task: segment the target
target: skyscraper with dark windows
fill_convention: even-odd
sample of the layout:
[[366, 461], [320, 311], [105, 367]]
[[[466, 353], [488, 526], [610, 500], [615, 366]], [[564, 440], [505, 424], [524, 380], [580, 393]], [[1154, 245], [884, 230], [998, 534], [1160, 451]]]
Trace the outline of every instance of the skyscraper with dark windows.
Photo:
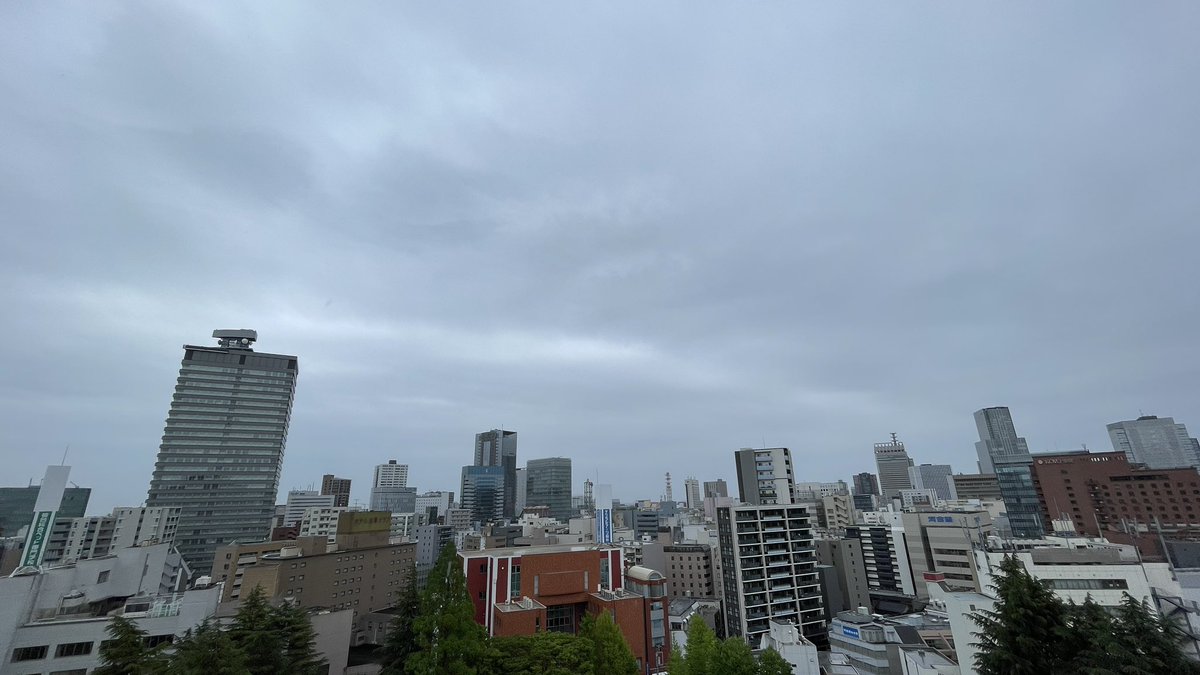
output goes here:
[[526, 507], [547, 506], [550, 511], [550, 516], [565, 523], [569, 520], [572, 514], [571, 494], [572, 474], [570, 458], [554, 457], [527, 461]]
[[478, 467], [497, 466], [503, 469], [503, 488], [502, 517], [509, 518], [516, 518], [517, 464], [517, 432], [498, 429], [476, 434], [474, 460], [473, 465]]
[[184, 345], [184, 354], [148, 494], [147, 507], [180, 507], [175, 544], [196, 575], [210, 573], [215, 548], [238, 541], [258, 541], [269, 537], [298, 371], [297, 356], [255, 352], [256, 330], [214, 330], [217, 346]]
[[1005, 407], [991, 407], [975, 411], [974, 417], [981, 440], [975, 444], [981, 472], [985, 474], [995, 473], [1006, 511], [1012, 536], [1016, 538], [1036, 538], [1045, 535], [1041, 513], [1042, 508], [1032, 474], [1032, 458], [1025, 438], [1018, 436], [1009, 409]]

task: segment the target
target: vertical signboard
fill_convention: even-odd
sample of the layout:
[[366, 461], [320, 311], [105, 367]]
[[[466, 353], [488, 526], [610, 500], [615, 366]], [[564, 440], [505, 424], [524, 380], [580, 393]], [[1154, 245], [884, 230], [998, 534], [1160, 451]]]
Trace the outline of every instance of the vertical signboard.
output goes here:
[[613, 540], [612, 505], [612, 489], [610, 484], [597, 484], [595, 488], [595, 543], [600, 544], [611, 544]]
[[56, 513], [60, 506], [64, 495], [70, 466], [51, 466], [47, 469], [40, 487], [34, 509], [34, 517], [30, 525], [21, 559], [21, 567], [35, 567], [40, 565], [49, 537]]

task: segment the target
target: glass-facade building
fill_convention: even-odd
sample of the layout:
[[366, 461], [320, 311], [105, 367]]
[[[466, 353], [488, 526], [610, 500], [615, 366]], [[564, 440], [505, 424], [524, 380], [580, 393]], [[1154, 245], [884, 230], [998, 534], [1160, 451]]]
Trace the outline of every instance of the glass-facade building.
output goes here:
[[255, 352], [250, 348], [258, 336], [251, 330], [218, 330], [213, 333], [220, 346], [184, 345], [184, 355], [149, 490], [147, 506], [181, 507], [175, 544], [195, 574], [209, 574], [216, 548], [238, 541], [251, 542], [269, 538], [298, 371], [297, 356]]
[[474, 467], [498, 466], [503, 468], [503, 480], [502, 517], [514, 519], [517, 515], [516, 510], [517, 478], [517, 432], [499, 429], [494, 429], [489, 431], [476, 434], [474, 457]]
[[528, 460], [526, 468], [526, 496], [525, 503], [526, 507], [545, 506], [549, 507], [550, 516], [565, 523], [569, 520], [572, 514], [571, 492], [572, 478], [571, 458], [556, 457]]
[[[30, 486], [28, 487], [0, 487], [0, 537], [16, 537], [20, 529], [31, 524], [34, 518], [34, 510], [40, 486]], [[90, 494], [92, 488], [74, 487], [66, 487], [56, 518], [73, 518], [85, 516]]]
[[503, 466], [466, 466], [462, 468], [461, 489], [461, 507], [471, 512], [472, 521], [483, 524], [499, 522], [504, 518], [505, 475]]
[[981, 441], [976, 443], [976, 447], [981, 473], [995, 473], [1006, 511], [1012, 536], [1016, 538], [1037, 538], [1043, 536], [1045, 532], [1041, 514], [1041, 505], [1032, 476], [1032, 459], [1026, 439], [1017, 435], [1009, 409], [1005, 407], [992, 407], [975, 411], [974, 416]]

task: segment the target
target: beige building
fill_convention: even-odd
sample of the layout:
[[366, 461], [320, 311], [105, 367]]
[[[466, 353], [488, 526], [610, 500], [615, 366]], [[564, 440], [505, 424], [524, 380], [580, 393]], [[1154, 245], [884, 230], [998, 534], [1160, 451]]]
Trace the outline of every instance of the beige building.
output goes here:
[[940, 511], [921, 511], [903, 514], [903, 525], [910, 563], [918, 597], [926, 598], [927, 588], [922, 578], [925, 572], [943, 573], [947, 588], [953, 590], [975, 591], [980, 588], [980, 576], [974, 554], [975, 549], [983, 549], [992, 530], [991, 518], [987, 511], [964, 512]]
[[701, 544], [666, 544], [655, 542], [642, 544], [642, 564], [651, 569], [661, 572], [667, 580], [667, 596], [673, 598], [715, 598], [719, 579], [714, 572], [712, 551], [709, 546]]

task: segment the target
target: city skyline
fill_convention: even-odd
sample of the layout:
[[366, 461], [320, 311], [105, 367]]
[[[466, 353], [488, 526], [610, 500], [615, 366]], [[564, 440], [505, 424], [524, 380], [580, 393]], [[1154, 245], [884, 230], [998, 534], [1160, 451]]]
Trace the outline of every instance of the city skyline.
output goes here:
[[[10, 342], [0, 356], [0, 449], [9, 483], [23, 486], [66, 453], [75, 481], [91, 487], [94, 513], [140, 502], [152, 471], [181, 346], [219, 326], [254, 326], [265, 351], [299, 355], [306, 367], [295, 403], [280, 486], [309, 486], [329, 472], [353, 480], [353, 500], [365, 501], [372, 466], [393, 457], [409, 464], [417, 488], [456, 490], [473, 434], [495, 427], [520, 430], [522, 458], [570, 456], [575, 474], [613, 484], [620, 499], [661, 495], [662, 474], [734, 481], [727, 453], [740, 447], [790, 447], [801, 478], [839, 480], [873, 467], [870, 446], [896, 431], [918, 461], [971, 471], [974, 409], [1008, 405], [1033, 452], [1111, 448], [1104, 425], [1149, 413], [1200, 426], [1199, 364], [1193, 355], [1200, 176], [1197, 6], [1037, 5], [999, 13], [989, 7], [536, 7], [352, 6], [332, 20], [315, 6], [257, 8], [158, 2], [128, 12], [19, 3], [0, 22], [1, 75], [0, 137], [6, 246], [0, 247], [0, 290]], [[1138, 321], [1113, 321], [1116, 308], [1137, 311]]]

